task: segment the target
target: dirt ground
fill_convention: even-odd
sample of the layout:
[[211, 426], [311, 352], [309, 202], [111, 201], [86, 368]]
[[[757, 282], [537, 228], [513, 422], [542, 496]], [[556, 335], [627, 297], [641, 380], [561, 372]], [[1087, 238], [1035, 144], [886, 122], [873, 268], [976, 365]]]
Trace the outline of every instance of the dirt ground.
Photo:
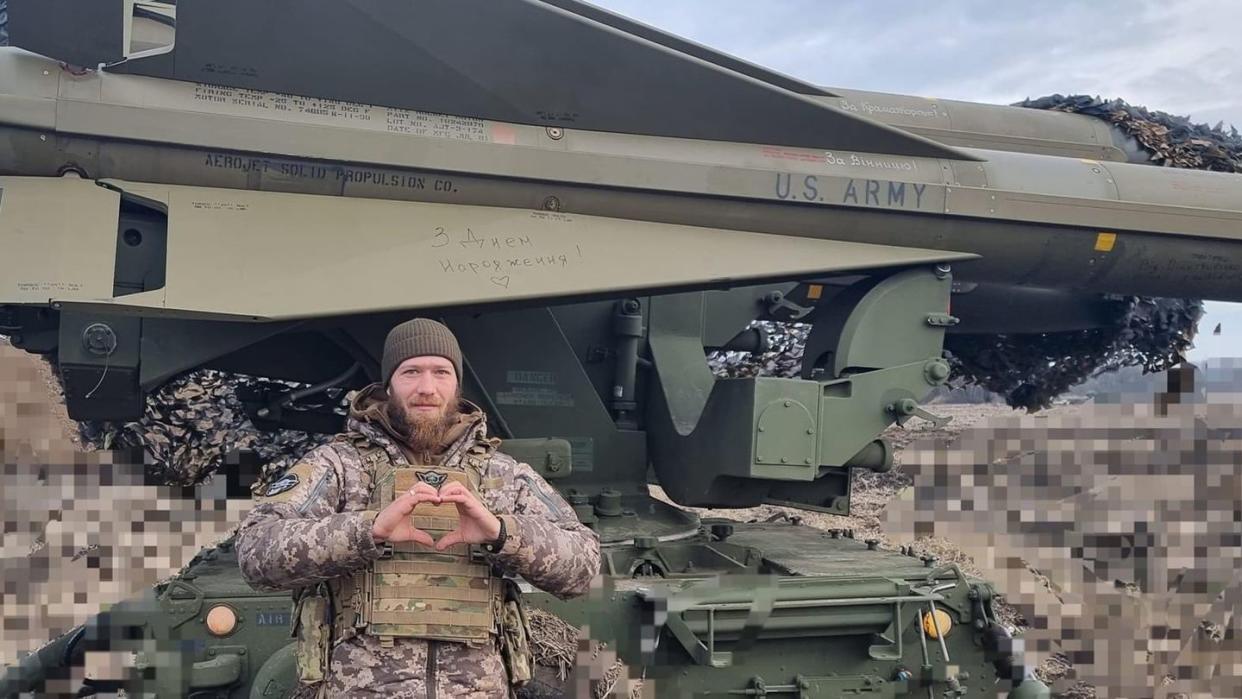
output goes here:
[[[1218, 406], [1187, 406], [1166, 416], [1094, 406], [1060, 407], [1032, 417], [994, 405], [935, 405], [931, 411], [954, 419], [942, 429], [920, 419], [885, 433], [896, 449], [897, 467], [885, 474], [856, 472], [849, 518], [768, 506], [701, 513], [747, 521], [791, 516], [821, 528], [850, 528], [891, 548], [907, 544], [996, 583], [1011, 603], [1001, 619], [1025, 629], [1042, 662], [1041, 674], [1067, 697], [1242, 697], [1242, 662], [1234, 630], [1242, 616], [1235, 571], [1242, 570], [1242, 537], [1235, 541], [1242, 504], [1241, 414]], [[42, 362], [0, 341], [0, 509], [4, 522], [0, 547], [3, 623], [0, 663], [9, 663], [113, 603], [129, 597], [181, 568], [198, 550], [227, 536], [249, 509], [248, 501], [225, 498], [222, 483], [199, 486], [193, 495], [143, 483], [142, 468], [104, 462], [98, 454], [81, 454], [55, 384]]]

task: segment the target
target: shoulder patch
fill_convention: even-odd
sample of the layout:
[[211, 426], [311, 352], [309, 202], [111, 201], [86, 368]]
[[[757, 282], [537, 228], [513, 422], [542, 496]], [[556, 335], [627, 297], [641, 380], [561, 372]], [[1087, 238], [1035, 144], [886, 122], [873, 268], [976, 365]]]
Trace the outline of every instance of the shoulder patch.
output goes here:
[[314, 464], [303, 461], [291, 466], [287, 471], [274, 481], [259, 489], [256, 493], [256, 497], [261, 503], [282, 502], [291, 500], [310, 486], [310, 479], [314, 472]]
[[276, 481], [268, 485], [263, 494], [266, 497], [271, 497], [296, 487], [300, 482], [296, 473], [287, 473]]

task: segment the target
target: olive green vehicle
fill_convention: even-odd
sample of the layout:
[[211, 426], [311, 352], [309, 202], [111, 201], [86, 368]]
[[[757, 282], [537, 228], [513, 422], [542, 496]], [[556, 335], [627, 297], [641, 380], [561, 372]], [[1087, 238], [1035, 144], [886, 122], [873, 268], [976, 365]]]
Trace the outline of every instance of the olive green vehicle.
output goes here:
[[[946, 332], [1038, 332], [1095, 327], [1112, 293], [1242, 300], [1242, 176], [1147, 167], [1133, 142], [1091, 117], [823, 88], [802, 83], [574, 0], [467, 0], [397, 3], [386, 0], [183, 0], [176, 5], [122, 0], [9, 0], [9, 48], [0, 52], [0, 324], [18, 347], [57, 358], [72, 418], [119, 421], [140, 415], [146, 395], [180, 373], [207, 367], [307, 384], [255, 412], [269, 424], [333, 432], [340, 419], [300, 405], [327, 388], [355, 388], [375, 379], [384, 332], [413, 314], [440, 317], [458, 334], [466, 359], [465, 396], [485, 407], [507, 451], [538, 468], [599, 534], [606, 554], [599, 591], [567, 603], [533, 592], [526, 601], [591, 629], [661, 696], [1046, 697], [1049, 690], [1027, 673], [993, 611], [994, 588], [955, 569], [798, 524], [708, 521], [649, 496], [649, 480], [683, 506], [746, 507], [767, 503], [847, 515], [852, 470], [892, 467], [883, 429], [915, 417], [937, 420], [918, 401], [950, 377], [941, 349]], [[34, 691], [91, 650], [136, 650], [146, 690], [168, 697], [282, 697], [294, 686], [288, 596], [249, 589], [228, 544], [202, 552], [190, 567], [143, 599], [119, 606], [10, 669], [4, 692]], [[801, 378], [715, 378], [706, 351], [764, 352], [769, 341], [753, 320], [811, 323]]]

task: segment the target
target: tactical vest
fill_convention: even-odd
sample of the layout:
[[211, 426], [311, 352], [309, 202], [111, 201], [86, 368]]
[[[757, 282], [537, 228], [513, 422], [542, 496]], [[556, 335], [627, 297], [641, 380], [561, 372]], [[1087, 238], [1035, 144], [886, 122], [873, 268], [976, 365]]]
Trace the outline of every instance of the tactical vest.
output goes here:
[[[352, 621], [351, 629], [339, 628], [338, 639], [359, 632], [377, 636], [388, 646], [396, 636], [478, 644], [489, 642], [497, 631], [496, 620], [501, 599], [499, 581], [492, 576], [490, 565], [467, 544], [456, 545], [441, 553], [411, 541], [385, 545], [385, 555], [354, 575], [334, 581], [341, 587], [335, 598], [348, 602], [353, 619], [338, 614], [339, 622]], [[360, 435], [348, 435], [374, 477], [368, 509], [379, 511], [422, 480], [437, 489], [451, 479], [461, 482], [478, 497], [487, 462], [496, 446], [491, 441], [472, 444], [456, 465], [395, 467], [385, 450]], [[459, 517], [456, 506], [422, 504], [412, 513], [413, 525], [437, 539], [458, 527]]]
[[[499, 580], [492, 577], [490, 565], [472, 557], [470, 545], [459, 544], [441, 552], [413, 542], [392, 544], [390, 550], [362, 573], [360, 603], [365, 610], [366, 632], [379, 637], [388, 645], [395, 636], [472, 643], [488, 642], [494, 632], [499, 595]], [[436, 488], [449, 481], [461, 482], [478, 497], [477, 475], [467, 471], [454, 471], [442, 468], [413, 467], [392, 469], [374, 491], [381, 497], [372, 496], [372, 509], [383, 510], [399, 494], [409, 490], [422, 480]], [[459, 527], [458, 509], [452, 503], [433, 506], [423, 503], [412, 514], [413, 526], [427, 532], [436, 540]]]
[[[293, 634], [298, 638], [298, 678], [306, 685], [325, 680], [333, 647], [361, 633], [377, 636], [383, 645], [391, 645], [395, 638], [414, 638], [482, 645], [495, 642], [497, 634], [513, 682], [520, 683], [529, 677], [529, 660], [511, 656], [526, 643], [525, 617], [516, 598], [516, 587], [493, 575], [489, 563], [463, 543], [441, 553], [412, 542], [384, 545], [384, 556], [355, 573], [297, 592]], [[381, 510], [421, 480], [436, 488], [452, 479], [463, 483], [477, 496], [501, 483], [484, 478], [487, 464], [500, 441], [483, 439], [469, 446], [455, 465], [396, 467], [385, 450], [360, 434], [352, 433], [339, 437], [356, 449], [374, 479], [368, 509]], [[458, 527], [459, 517], [456, 506], [420, 504], [412, 514], [414, 526], [438, 538]], [[516, 621], [522, 628], [510, 628]]]

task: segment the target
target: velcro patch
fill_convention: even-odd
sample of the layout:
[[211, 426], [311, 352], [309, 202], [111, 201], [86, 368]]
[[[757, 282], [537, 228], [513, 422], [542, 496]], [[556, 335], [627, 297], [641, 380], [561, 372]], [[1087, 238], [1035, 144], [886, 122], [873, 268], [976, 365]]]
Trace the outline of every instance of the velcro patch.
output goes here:
[[268, 484], [257, 492], [257, 496], [261, 502], [283, 502], [291, 500], [310, 485], [310, 478], [315, 467], [309, 463], [302, 462], [294, 465], [276, 480]]
[[293, 473], [287, 473], [279, 479], [268, 486], [264, 492], [264, 497], [269, 497], [274, 496], [291, 489], [299, 484], [300, 481], [297, 475]]
[[419, 480], [437, 489], [447, 481], [447, 474], [437, 471], [418, 471], [416, 475]]

